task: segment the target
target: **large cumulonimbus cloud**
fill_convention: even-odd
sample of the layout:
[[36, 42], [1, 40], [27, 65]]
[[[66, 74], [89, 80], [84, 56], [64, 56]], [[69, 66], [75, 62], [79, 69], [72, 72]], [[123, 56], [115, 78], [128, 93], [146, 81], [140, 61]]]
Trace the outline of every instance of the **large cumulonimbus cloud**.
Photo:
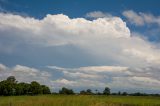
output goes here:
[[[23, 48], [30, 48], [32, 47], [37, 48], [42, 47], [42, 49], [49, 47], [66, 47], [66, 45], [72, 45], [77, 48], [83, 53], [83, 52], [87, 53], [92, 61], [95, 61], [96, 66], [87, 66], [75, 68], [65, 68], [53, 66], [48, 66], [51, 70], [55, 70], [51, 74], [61, 73], [56, 76], [56, 79], [49, 78], [48, 80], [49, 84], [55, 87], [69, 86], [76, 87], [95, 87], [97, 86], [102, 87], [109, 86], [113, 88], [121, 87], [130, 88], [145, 88], [147, 91], [151, 88], [156, 89], [156, 90], [160, 88], [160, 81], [159, 76], [157, 76], [160, 72], [160, 50], [156, 46], [145, 40], [137, 36], [131, 35], [131, 33], [125, 22], [119, 17], [115, 17], [111, 16], [102, 18], [98, 18], [93, 20], [88, 20], [84, 18], [72, 18], [72, 19], [67, 16], [62, 14], [52, 15], [49, 14], [41, 20], [29, 17], [23, 17], [19, 15], [8, 14], [0, 13], [0, 54], [4, 54], [4, 53], [12, 55]], [[18, 74], [19, 72], [17, 68], [22, 68], [26, 70], [31, 70], [32, 72], [28, 71], [23, 71], [28, 73], [28, 75], [32, 75], [33, 71], [36, 73], [41, 73], [41, 71], [35, 71], [39, 69], [31, 69], [24, 66], [23, 67], [19, 65], [14, 67], [17, 69], [10, 68], [10, 72], [14, 71], [14, 75]], [[7, 70], [4, 65], [0, 65], [0, 70]], [[69, 54], [75, 51], [71, 51], [62, 54], [65, 55]], [[27, 51], [21, 51], [21, 55], [22, 54]], [[82, 56], [81, 54], [80, 58], [85, 58]], [[47, 65], [52, 65], [51, 63]], [[30, 57], [26, 57], [29, 59]], [[39, 55], [39, 53], [36, 54]]]

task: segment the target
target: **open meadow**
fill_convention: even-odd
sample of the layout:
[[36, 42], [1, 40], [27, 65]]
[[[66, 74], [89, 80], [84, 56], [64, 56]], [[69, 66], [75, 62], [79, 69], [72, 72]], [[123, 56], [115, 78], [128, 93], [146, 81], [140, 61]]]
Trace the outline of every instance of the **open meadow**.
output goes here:
[[1, 96], [0, 99], [0, 106], [160, 106], [160, 97], [144, 96], [108, 96], [90, 95], [40, 95], [38, 96], [4, 96], [6, 97]]

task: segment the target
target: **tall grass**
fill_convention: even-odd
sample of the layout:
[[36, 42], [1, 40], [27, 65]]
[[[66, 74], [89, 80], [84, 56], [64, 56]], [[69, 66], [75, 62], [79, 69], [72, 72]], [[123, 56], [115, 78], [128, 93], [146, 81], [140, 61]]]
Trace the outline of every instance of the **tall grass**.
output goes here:
[[143, 96], [139, 97], [133, 96], [106, 96], [88, 95], [40, 95], [38, 96], [14, 96], [4, 97], [0, 97], [0, 106], [160, 106], [160, 97], [151, 97]]

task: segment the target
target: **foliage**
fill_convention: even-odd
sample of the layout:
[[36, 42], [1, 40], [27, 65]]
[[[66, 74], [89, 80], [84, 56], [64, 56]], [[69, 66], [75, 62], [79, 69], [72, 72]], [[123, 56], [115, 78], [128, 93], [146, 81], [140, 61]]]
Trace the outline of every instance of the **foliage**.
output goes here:
[[18, 83], [15, 78], [14, 76], [11, 76], [6, 79], [8, 80], [4, 80], [0, 82], [0, 95], [8, 96], [13, 95], [28, 95], [33, 94], [31, 95], [42, 94], [50, 94], [50, 90], [49, 87], [45, 86], [46, 85], [41, 85], [37, 82], [36, 81], [32, 81], [31, 84], [26, 83], [22, 82]]
[[16, 83], [16, 80], [14, 76], [10, 76], [7, 78], [7, 82], [8, 81], [12, 83]]
[[72, 89], [70, 89], [63, 87], [59, 92], [59, 94], [74, 94], [74, 93]]
[[104, 95], [110, 95], [110, 88], [106, 87], [103, 92]]
[[42, 94], [42, 90], [41, 86], [38, 82], [34, 81], [32, 81], [30, 85], [30, 88], [32, 95], [41, 94]]
[[80, 94], [85, 95], [89, 95], [93, 94], [91, 89], [87, 89], [86, 91], [84, 90], [80, 91]]
[[49, 87], [48, 87], [45, 85], [41, 85], [42, 93], [45, 94], [50, 94], [51, 93]]

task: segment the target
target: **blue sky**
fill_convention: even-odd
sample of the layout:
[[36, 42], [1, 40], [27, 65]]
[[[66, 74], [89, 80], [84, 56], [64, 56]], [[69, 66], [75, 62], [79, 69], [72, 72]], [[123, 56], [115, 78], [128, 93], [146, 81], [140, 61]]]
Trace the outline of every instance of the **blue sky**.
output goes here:
[[8, 11], [13, 12], [23, 13], [33, 17], [40, 18], [42, 18], [46, 16], [46, 14], [57, 14], [62, 13], [67, 15], [71, 17], [81, 17], [85, 15], [87, 13], [93, 11], [99, 11], [113, 13], [111, 14], [121, 16], [121, 12], [122, 12], [125, 10], [133, 10], [137, 12], [147, 12], [152, 13], [155, 15], [160, 15], [159, 6], [160, 1], [158, 0], [152, 0], [154, 1], [149, 0], [145, 0], [145, 3], [143, 0], [139, 1], [131, 0], [130, 1], [126, 0], [103, 0], [97, 1], [99, 0], [89, 0], [85, 1], [77, 0], [64, 0], [54, 1], [56, 0], [49, 1], [51, 0], [43, 1], [45, 0], [40, 1], [34, 0], [31, 2], [32, 1], [20, 0], [1, 0], [1, 7]]
[[[160, 83], [159, 75], [160, 71], [160, 55], [159, 57], [160, 50], [159, 46], [160, 38], [160, 13], [159, 8], [160, 0], [140, 0], [142, 1], [134, 0], [89, 0], [85, 1], [79, 0], [61, 0], [55, 1], [45, 0], [34, 0], [30, 1], [24, 0], [0, 0], [0, 76], [0, 80], [4, 80], [7, 76], [12, 75], [16, 76], [17, 80], [20, 81], [30, 82], [32, 79], [48, 85], [52, 89], [57, 90], [64, 86], [72, 88], [77, 91], [83, 89], [91, 88], [92, 89], [102, 89], [106, 86], [110, 86], [113, 91], [120, 91], [118, 90], [133, 92], [139, 91], [146, 92], [154, 92], [159, 93]], [[123, 87], [121, 83], [124, 83]]]

